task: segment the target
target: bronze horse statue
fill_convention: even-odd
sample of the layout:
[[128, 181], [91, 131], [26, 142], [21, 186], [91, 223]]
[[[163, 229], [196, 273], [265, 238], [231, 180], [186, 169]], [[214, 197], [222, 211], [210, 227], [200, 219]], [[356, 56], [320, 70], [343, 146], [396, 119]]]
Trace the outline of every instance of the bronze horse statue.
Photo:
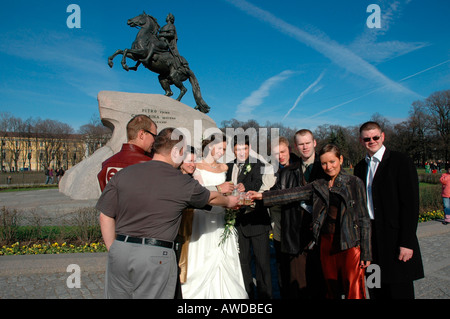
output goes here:
[[[117, 50], [113, 55], [108, 58], [108, 64], [112, 69], [113, 65], [113, 60], [117, 55], [122, 54], [122, 67], [127, 71], [132, 70], [136, 71], [141, 63], [151, 71], [159, 74], [158, 78], [162, 88], [165, 90], [165, 96], [173, 96], [170, 86], [174, 85], [181, 90], [177, 99], [179, 102], [187, 91], [183, 84], [188, 78], [191, 84], [195, 101], [197, 105], [195, 108], [204, 113], [208, 113], [210, 108], [202, 98], [199, 85], [194, 73], [190, 69], [186, 60], [172, 50], [167, 42], [157, 36], [160, 27], [155, 18], [145, 13], [145, 11], [140, 15], [128, 20], [127, 24], [131, 27], [136, 27], [140, 29], [132, 45], [131, 49]], [[137, 62], [134, 67], [129, 67], [126, 62], [127, 57]]]

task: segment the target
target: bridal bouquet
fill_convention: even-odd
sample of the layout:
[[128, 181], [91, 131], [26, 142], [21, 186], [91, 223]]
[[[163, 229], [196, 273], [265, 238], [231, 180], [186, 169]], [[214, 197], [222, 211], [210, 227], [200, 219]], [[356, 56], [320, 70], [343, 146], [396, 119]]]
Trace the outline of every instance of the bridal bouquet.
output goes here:
[[224, 230], [221, 236], [221, 240], [220, 241], [219, 246], [224, 243], [231, 234], [236, 232], [236, 228], [234, 227], [236, 219], [236, 215], [238, 211], [239, 210], [230, 209], [226, 209], [225, 211], [224, 220], [225, 218], [225, 223]]

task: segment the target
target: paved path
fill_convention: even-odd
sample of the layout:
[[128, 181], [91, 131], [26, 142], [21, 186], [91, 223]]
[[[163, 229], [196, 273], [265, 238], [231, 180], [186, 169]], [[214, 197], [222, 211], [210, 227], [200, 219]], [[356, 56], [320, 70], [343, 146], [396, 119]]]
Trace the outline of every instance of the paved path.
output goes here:
[[81, 208], [95, 207], [97, 200], [74, 200], [64, 194], [60, 193], [58, 189], [42, 189], [40, 190], [9, 192], [0, 192], [0, 208], [7, 207], [11, 209], [15, 209], [22, 214], [25, 219], [27, 218], [32, 221], [35, 216], [39, 216], [41, 225], [45, 225], [49, 224], [56, 225], [64, 224], [69, 219], [71, 214]]
[[[0, 256], [0, 299], [97, 299], [103, 297], [104, 277], [107, 253], [81, 253], [79, 254], [44, 255]], [[425, 278], [415, 282], [416, 299], [450, 299], [450, 224], [445, 226], [436, 220], [424, 223], [420, 223], [418, 227], [418, 235], [424, 264]], [[69, 214], [78, 207], [89, 207], [95, 205], [95, 201], [74, 201], [55, 190], [41, 190], [35, 191], [4, 193], [0, 193], [0, 207], [5, 206], [22, 210], [30, 209], [54, 217]], [[76, 273], [67, 267], [72, 264], [78, 265], [80, 270], [80, 288], [69, 288], [67, 283], [68, 277]], [[69, 279], [69, 284], [76, 283]]]
[[[106, 253], [81, 253], [79, 254], [44, 255], [4, 256], [0, 257], [0, 299], [23, 299], [27, 298], [42, 299], [94, 299], [103, 298], [104, 273], [107, 255]], [[418, 233], [425, 270], [425, 278], [415, 282], [416, 294], [416, 299], [450, 299], [450, 225], [444, 226], [439, 222], [432, 221], [425, 223], [419, 224]], [[80, 288], [68, 288], [67, 281], [70, 276], [76, 273], [72, 270], [66, 270], [71, 263], [80, 266]], [[76, 282], [69, 279], [69, 284]]]
[[[78, 253], [76, 254], [0, 256], [0, 299], [97, 299], [103, 297], [104, 275], [107, 253]], [[68, 266], [74, 264], [78, 265], [80, 270], [80, 288], [69, 288], [67, 284], [68, 277], [76, 273], [71, 269], [68, 271]], [[75, 284], [75, 280], [69, 280], [69, 283]]]
[[433, 221], [419, 224], [418, 232], [419, 241], [424, 265], [425, 277], [415, 282], [416, 299], [450, 299], [450, 224], [443, 226], [441, 222]]

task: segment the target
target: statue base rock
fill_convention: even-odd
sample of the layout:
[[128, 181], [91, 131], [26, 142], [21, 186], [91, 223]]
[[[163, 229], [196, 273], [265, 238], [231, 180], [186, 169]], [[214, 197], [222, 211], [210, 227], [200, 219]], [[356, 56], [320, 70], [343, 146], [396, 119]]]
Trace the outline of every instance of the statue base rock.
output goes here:
[[206, 129], [208, 136], [218, 130], [215, 122], [208, 116], [172, 98], [157, 94], [146, 94], [109, 91], [101, 91], [98, 95], [99, 110], [102, 123], [113, 130], [112, 136], [106, 145], [100, 148], [90, 156], [67, 171], [59, 183], [59, 191], [72, 198], [82, 200], [97, 199], [101, 194], [97, 176], [101, 169], [102, 162], [119, 151], [123, 143], [127, 143], [126, 132], [126, 125], [133, 116], [140, 114], [147, 114], [158, 125], [158, 132], [167, 127], [175, 127], [181, 129], [190, 140], [191, 145], [198, 147], [205, 136], [203, 135]]

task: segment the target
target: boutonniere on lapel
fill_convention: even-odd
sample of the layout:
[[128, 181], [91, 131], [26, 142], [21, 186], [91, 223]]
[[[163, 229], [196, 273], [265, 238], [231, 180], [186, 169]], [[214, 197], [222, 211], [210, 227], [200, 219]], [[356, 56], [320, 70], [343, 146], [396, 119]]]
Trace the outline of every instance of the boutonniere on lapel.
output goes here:
[[250, 164], [246, 164], [248, 165], [245, 165], [244, 170], [244, 175], [245, 175], [250, 172], [252, 168]]

